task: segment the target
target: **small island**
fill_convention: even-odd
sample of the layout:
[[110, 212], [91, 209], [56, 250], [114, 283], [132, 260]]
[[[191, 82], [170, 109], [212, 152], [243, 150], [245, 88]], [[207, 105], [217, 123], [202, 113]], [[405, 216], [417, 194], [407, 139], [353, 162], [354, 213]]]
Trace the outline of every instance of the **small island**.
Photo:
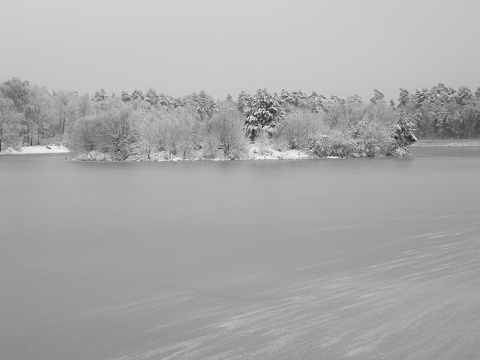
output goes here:
[[341, 98], [337, 96], [327, 97], [314, 92], [309, 95], [300, 91], [283, 91], [279, 94], [262, 89], [253, 94], [241, 92], [235, 101], [229, 94], [224, 100], [215, 100], [204, 91], [177, 98], [161, 93], [151, 88], [145, 93], [139, 90], [108, 95], [102, 88], [92, 96], [69, 91], [49, 92], [46, 88], [13, 78], [0, 85], [0, 153], [70, 153], [70, 159], [78, 161], [139, 161], [232, 160], [346, 158], [383, 157], [402, 156], [409, 153], [407, 148], [416, 142], [417, 136], [422, 139], [476, 139], [480, 133], [480, 87], [474, 94], [467, 86], [455, 90], [442, 84], [413, 93], [401, 88], [397, 106], [392, 99], [387, 104], [382, 93], [375, 89], [373, 97], [366, 102], [358, 95]]

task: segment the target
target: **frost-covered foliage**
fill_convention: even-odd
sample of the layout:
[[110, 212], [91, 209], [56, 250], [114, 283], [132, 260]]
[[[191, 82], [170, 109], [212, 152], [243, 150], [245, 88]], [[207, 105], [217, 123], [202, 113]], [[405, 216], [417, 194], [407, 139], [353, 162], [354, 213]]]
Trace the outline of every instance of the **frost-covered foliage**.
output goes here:
[[392, 136], [391, 127], [387, 127], [386, 124], [376, 121], [363, 121], [358, 123], [353, 134], [353, 137], [356, 141], [356, 153], [362, 157], [390, 156], [394, 154], [395, 148], [395, 142]]
[[313, 150], [316, 155], [322, 157], [330, 156], [343, 157], [364, 157], [395, 156], [396, 142], [394, 138], [394, 126], [397, 120], [396, 111], [389, 106], [383, 101], [372, 102], [365, 104], [357, 97], [353, 97], [346, 100], [338, 98], [334, 98], [328, 103], [326, 108], [328, 112], [325, 116], [330, 126], [326, 127], [322, 134], [316, 136]]
[[375, 89], [370, 101], [365, 102], [357, 95], [344, 98], [337, 96], [326, 97], [315, 92], [308, 94], [300, 90], [292, 91], [282, 90], [280, 95], [261, 89], [253, 94], [241, 93], [235, 103], [230, 95], [225, 101], [218, 101], [203, 91], [184, 97], [172, 97], [151, 88], [144, 92], [138, 88], [131, 93], [124, 91], [118, 97], [101, 89], [92, 96], [65, 90], [51, 91], [15, 77], [0, 84], [0, 148], [30, 145], [61, 143], [77, 153], [108, 154], [108, 159], [211, 158], [240, 158], [261, 143], [267, 151], [299, 150], [319, 156], [364, 157], [401, 155], [418, 137], [475, 138], [480, 137], [480, 87], [474, 91], [465, 86], [455, 89], [441, 84], [412, 92], [400, 88], [398, 100], [386, 102], [383, 94]]
[[428, 87], [411, 94], [405, 89], [400, 89], [400, 93], [398, 111], [403, 110], [405, 114], [411, 117], [416, 129], [416, 133], [421, 137], [428, 138], [477, 138], [480, 134], [480, 99], [467, 87], [463, 86], [456, 90], [441, 83], [428, 89]]
[[282, 104], [282, 100], [276, 95], [272, 95], [265, 89], [259, 89], [256, 94], [243, 96], [241, 100], [243, 103], [242, 108], [245, 119], [244, 132], [253, 142], [261, 131], [264, 131], [271, 136], [279, 122], [283, 117], [285, 112]]
[[318, 133], [323, 133], [326, 127], [324, 123], [324, 113], [316, 113], [303, 109], [296, 109], [286, 114], [284, 118], [280, 121], [275, 139], [281, 144], [283, 144], [290, 149], [299, 149], [304, 150], [311, 149], [315, 142], [316, 137]]
[[200, 118], [200, 121], [209, 121], [217, 110], [217, 106], [213, 98], [204, 91], [200, 91], [199, 93], [193, 93], [190, 98], [190, 101], [192, 105], [196, 110]]
[[168, 110], [186, 106], [187, 102], [185, 98], [177, 98], [167, 95], [163, 93], [157, 94], [156, 89], [151, 88], [144, 94], [140, 90], [136, 90], [131, 94], [125, 91], [122, 91], [121, 98], [124, 102], [136, 108], [141, 108], [145, 111], [161, 109]]
[[348, 157], [352, 156], [357, 153], [357, 143], [353, 137], [348, 133], [343, 132], [338, 130], [332, 130], [324, 134], [317, 137], [313, 149], [314, 154], [319, 157]]
[[414, 143], [417, 139], [414, 133], [415, 130], [414, 125], [414, 116], [407, 114], [404, 112], [400, 112], [398, 115], [398, 122], [394, 128], [394, 133], [393, 137], [396, 142], [397, 148], [404, 149], [408, 146]]
[[[134, 153], [138, 146], [139, 137], [138, 120], [138, 114], [128, 107], [117, 101], [113, 100], [108, 110], [83, 121], [88, 130], [79, 132], [85, 142], [78, 144], [82, 147], [110, 154], [113, 159], [118, 160], [124, 160]], [[75, 137], [72, 139], [80, 139]]]
[[15, 109], [15, 104], [11, 99], [5, 98], [0, 98], [0, 151], [7, 147], [17, 147], [22, 144], [22, 140], [20, 135], [23, 126], [21, 124], [23, 119], [22, 114], [18, 113]]
[[231, 159], [240, 158], [244, 151], [246, 146], [246, 140], [243, 133], [243, 118], [241, 113], [231, 103], [227, 101], [220, 106], [217, 115], [216, 113], [211, 124], [211, 130], [214, 135], [216, 140], [218, 143], [218, 148], [222, 150], [225, 157]]
[[159, 151], [165, 151], [174, 156], [185, 158], [189, 157], [191, 152], [200, 148], [202, 140], [202, 129], [200, 122], [196, 120], [195, 109], [187, 107], [181, 107], [168, 111], [161, 109], [145, 112], [142, 107], [135, 109], [118, 99], [108, 99], [106, 104], [93, 115], [81, 118], [77, 121], [69, 137], [72, 149], [77, 152], [88, 152], [95, 151], [109, 154], [113, 160], [124, 160], [130, 157], [145, 156], [149, 158]]
[[[365, 102], [357, 95], [344, 98], [337, 96], [326, 97], [314, 91], [308, 94], [300, 90], [292, 91], [282, 90], [280, 95], [270, 93], [264, 88], [253, 94], [241, 93], [235, 103], [230, 95], [226, 101], [217, 101], [203, 91], [184, 97], [175, 97], [158, 92], [152, 88], [144, 91], [137, 89], [130, 93], [123, 90], [118, 97], [101, 89], [91, 96], [66, 90], [51, 91], [15, 77], [0, 84], [0, 98], [3, 102], [3, 116], [0, 120], [0, 148], [51, 143], [63, 143], [78, 152], [107, 151], [113, 158], [120, 159], [133, 156], [149, 158], [161, 152], [163, 157], [237, 157], [237, 151], [230, 150], [232, 141], [236, 145], [238, 138], [238, 121], [242, 116], [243, 137], [253, 142], [262, 137], [269, 146], [285, 149], [312, 150], [325, 142], [323, 136], [332, 136], [331, 147], [338, 149], [342, 139], [348, 139], [343, 151], [331, 151], [346, 153], [352, 138], [356, 145], [355, 154], [368, 156], [391, 155], [397, 153], [390, 147], [403, 148], [411, 144], [414, 136], [426, 138], [478, 138], [480, 134], [480, 87], [474, 91], [464, 85], [456, 89], [441, 84], [412, 92], [400, 88], [396, 107], [394, 101], [386, 102], [383, 94], [375, 88], [371, 100]], [[227, 105], [232, 111], [227, 113], [222, 107]], [[236, 140], [226, 141], [233, 133]]]
[[370, 99], [370, 103], [372, 104], [376, 104], [384, 99], [384, 94], [379, 91], [376, 89], [374, 89], [374, 96]]
[[69, 140], [69, 145], [72, 151], [79, 153], [89, 153], [97, 148], [96, 139], [96, 118], [93, 116], [84, 116], [77, 120], [74, 125], [70, 132]]
[[[180, 157], [184, 159], [199, 158], [211, 159], [216, 158], [236, 159], [246, 155], [247, 138], [266, 148], [303, 150], [320, 157], [332, 156], [345, 157], [368, 157], [396, 155], [395, 149], [401, 146], [396, 139], [397, 111], [381, 99], [365, 104], [358, 95], [344, 99], [334, 96], [329, 100], [313, 93], [310, 97], [299, 91], [290, 93], [283, 91], [281, 96], [273, 95], [261, 88], [254, 96], [242, 93], [237, 104], [230, 98], [222, 102], [216, 102], [204, 92], [190, 96], [185, 106], [175, 107], [162, 107], [160, 97], [150, 88], [142, 101], [138, 91], [134, 100], [125, 101], [127, 97], [124, 93], [123, 99], [111, 97], [95, 103], [95, 113], [79, 119], [73, 128], [69, 137], [76, 151], [92, 151], [107, 152], [113, 160], [144, 156], [147, 160], [161, 153], [164, 158]], [[132, 122], [128, 122], [123, 133], [114, 127], [127, 113]], [[108, 133], [120, 134], [116, 137], [107, 136]]]
[[168, 113], [167, 146], [167, 150], [173, 155], [179, 156], [185, 159], [191, 155], [193, 151], [201, 149], [202, 143], [202, 125], [195, 117], [194, 109], [186, 107], [188, 108], [177, 108]]
[[102, 89], [100, 90], [95, 92], [95, 93], [91, 99], [97, 102], [105, 101], [108, 97], [104, 89]]
[[344, 99], [337, 96], [332, 96], [330, 99], [323, 102], [323, 109], [325, 116], [325, 122], [330, 128], [342, 130], [347, 129], [362, 120], [368, 107], [364, 104], [358, 94]]

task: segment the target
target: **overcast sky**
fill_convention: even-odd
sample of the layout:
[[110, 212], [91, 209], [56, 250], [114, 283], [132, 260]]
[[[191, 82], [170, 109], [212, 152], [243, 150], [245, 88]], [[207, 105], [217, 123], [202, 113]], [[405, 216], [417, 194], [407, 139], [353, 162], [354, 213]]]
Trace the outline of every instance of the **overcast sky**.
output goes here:
[[456, 88], [461, 85], [470, 86], [473, 90], [480, 86], [480, 0], [455, 1], [427, 0], [328, 0], [251, 0], [233, 1], [225, 0], [119, 1], [86, 0], [78, 1], [56, 0], [9, 1], [0, 0], [0, 81], [16, 77], [56, 90], [65, 89], [91, 93], [101, 88], [111, 92], [155, 89], [176, 96], [185, 95], [204, 90], [216, 98], [223, 98], [229, 93], [236, 97], [241, 90], [251, 93], [262, 86], [273, 92], [288, 90], [316, 91], [327, 96], [338, 95], [343, 97], [357, 93], [367, 100], [372, 96], [374, 87], [383, 92], [387, 99], [398, 99], [398, 87], [412, 91], [441, 83]]

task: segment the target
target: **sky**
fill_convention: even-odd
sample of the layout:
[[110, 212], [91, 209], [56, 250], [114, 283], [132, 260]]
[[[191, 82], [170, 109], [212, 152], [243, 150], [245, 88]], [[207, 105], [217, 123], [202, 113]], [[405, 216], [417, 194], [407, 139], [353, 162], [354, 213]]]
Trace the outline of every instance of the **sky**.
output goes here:
[[103, 88], [109, 93], [114, 92], [154, 89], [175, 96], [182, 96], [203, 90], [219, 100], [230, 94], [236, 98], [242, 90], [251, 93], [262, 87], [272, 92], [299, 90], [309, 93], [313, 90], [327, 96], [335, 95], [345, 97], [358, 93], [365, 101], [372, 97], [374, 88], [384, 93], [386, 99], [398, 99], [399, 87], [412, 91], [442, 83], [450, 87], [469, 86], [474, 90], [480, 86], [480, 1], [476, 0], [328, 0], [170, 0], [139, 0], [135, 1], [111, 0], [0, 0], [0, 82], [15, 76], [43, 86], [50, 90], [69, 90], [92, 93]]

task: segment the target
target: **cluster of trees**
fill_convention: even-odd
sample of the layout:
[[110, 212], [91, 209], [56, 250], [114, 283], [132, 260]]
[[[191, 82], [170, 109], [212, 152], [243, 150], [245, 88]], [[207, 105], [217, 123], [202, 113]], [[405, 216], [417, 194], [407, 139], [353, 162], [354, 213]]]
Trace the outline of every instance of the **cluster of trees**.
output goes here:
[[145, 156], [149, 158], [162, 151], [166, 157], [177, 156], [184, 158], [194, 157], [196, 153], [200, 152], [203, 158], [215, 158], [221, 153], [226, 157], [236, 158], [240, 155], [244, 145], [244, 138], [242, 128], [242, 119], [234, 107], [230, 106], [226, 103], [215, 104], [215, 111], [203, 108], [203, 102], [195, 104], [194, 100], [189, 99], [189, 103], [183, 106], [173, 106], [166, 109], [162, 106], [152, 107], [142, 101], [134, 104], [122, 100], [116, 97], [109, 97], [94, 104], [95, 111], [88, 115], [80, 118], [74, 123], [68, 134], [69, 146], [78, 153], [88, 153], [95, 151], [110, 155], [113, 160], [124, 160], [132, 156]]
[[182, 157], [200, 156], [207, 158], [222, 156], [233, 158], [240, 157], [248, 142], [266, 141], [280, 148], [311, 150], [319, 156], [337, 155], [346, 156], [357, 154], [361, 156], [390, 155], [397, 149], [406, 147], [415, 140], [413, 129], [419, 137], [477, 138], [480, 133], [480, 88], [473, 93], [468, 87], [461, 87], [456, 91], [441, 84], [412, 94], [401, 88], [397, 107], [392, 100], [387, 104], [382, 93], [376, 89], [370, 101], [364, 102], [358, 94], [344, 99], [336, 96], [328, 98], [313, 92], [309, 95], [297, 90], [272, 94], [263, 88], [252, 94], [241, 93], [236, 101], [230, 96], [223, 100], [216, 100], [203, 91], [183, 97], [177, 98], [150, 89], [144, 93], [139, 90], [109, 95], [102, 89], [91, 96], [70, 91], [50, 92], [44, 88], [13, 77], [0, 85], [0, 150], [10, 147], [51, 143], [63, 143], [78, 153], [100, 152], [108, 154], [114, 159], [123, 160], [131, 156], [151, 156], [159, 152]]
[[45, 88], [35, 85], [30, 85], [28, 81], [22, 81], [16, 77], [4, 82], [0, 85], [0, 150], [10, 147], [17, 147], [27, 145], [38, 145], [48, 141], [63, 142], [67, 134], [68, 127], [78, 119], [89, 114], [93, 111], [90, 97], [86, 95], [81, 96], [74, 92], [64, 91], [49, 93]]
[[480, 134], [480, 86], [474, 93], [469, 87], [461, 87], [457, 90], [439, 83], [438, 85], [428, 89], [418, 90], [411, 95], [406, 89], [400, 89], [399, 102], [396, 110], [404, 112], [413, 118], [416, 126], [418, 135], [425, 138], [477, 138]]
[[406, 147], [416, 141], [414, 133], [414, 124], [411, 117], [386, 104], [381, 93], [376, 90], [374, 96], [369, 103], [364, 103], [357, 94], [346, 99], [334, 96], [329, 99], [314, 92], [309, 96], [299, 91], [290, 92], [284, 91], [279, 95], [275, 94], [270, 94], [264, 89], [260, 89], [253, 95], [241, 93], [239, 97], [238, 108], [244, 115], [245, 122], [244, 131], [252, 142], [261, 134], [265, 134], [283, 148], [309, 150], [319, 157], [330, 156], [347, 157], [351, 156], [370, 157], [381, 155], [390, 156], [399, 154], [398, 150], [404, 151]]

